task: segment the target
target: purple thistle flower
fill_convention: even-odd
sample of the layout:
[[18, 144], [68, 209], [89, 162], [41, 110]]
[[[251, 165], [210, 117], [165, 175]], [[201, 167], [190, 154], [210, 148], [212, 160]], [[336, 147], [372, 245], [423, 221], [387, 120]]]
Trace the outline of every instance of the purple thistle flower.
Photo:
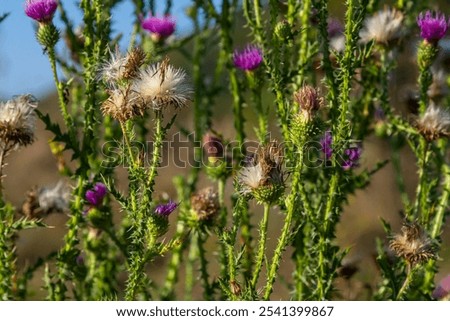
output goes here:
[[357, 167], [359, 165], [359, 161], [362, 151], [362, 149], [358, 146], [359, 147], [355, 147], [349, 148], [345, 150], [345, 154], [348, 158], [343, 162], [342, 167], [345, 170], [349, 170], [349, 169]]
[[141, 24], [142, 28], [148, 31], [157, 36], [158, 39], [162, 38], [166, 38], [173, 34], [175, 30], [175, 26], [176, 24], [172, 17], [167, 15], [161, 18], [154, 16], [150, 16], [143, 20]]
[[57, 0], [27, 0], [25, 6], [25, 12], [27, 16], [37, 21], [42, 23], [46, 23], [51, 21], [55, 12], [57, 8], [58, 4]]
[[255, 69], [262, 63], [263, 59], [262, 51], [257, 47], [252, 45], [248, 45], [244, 50], [240, 52], [236, 50], [233, 55], [233, 61], [235, 66], [240, 69], [246, 71], [251, 71]]
[[155, 214], [165, 217], [168, 217], [178, 206], [179, 205], [171, 200], [165, 204], [161, 204], [157, 205], [154, 212], [155, 212]]
[[93, 189], [88, 190], [85, 195], [86, 200], [92, 205], [97, 206], [101, 205], [102, 202], [107, 193], [107, 189], [105, 185], [102, 183], [96, 183], [93, 188]]
[[420, 13], [417, 19], [417, 23], [421, 30], [421, 37], [430, 43], [434, 43], [438, 41], [444, 37], [447, 30], [449, 26], [450, 21], [447, 21], [445, 15], [438, 12], [434, 12], [434, 17], [431, 11], [426, 11], [426, 13]]
[[203, 147], [207, 157], [219, 157], [217, 158], [223, 157], [224, 152], [224, 148], [222, 140], [218, 137], [210, 133], [207, 133], [203, 138]]
[[343, 27], [341, 23], [338, 19], [334, 18], [330, 18], [328, 19], [327, 30], [328, 34], [330, 38], [332, 38], [341, 35], [343, 32]]
[[332, 136], [331, 131], [326, 131], [323, 137], [320, 141], [321, 149], [325, 156], [325, 159], [328, 160], [331, 158], [333, 150], [331, 146], [332, 144]]
[[432, 294], [433, 298], [438, 299], [436, 300], [443, 299], [449, 295], [450, 291], [450, 275], [447, 275], [444, 279], [443, 278], [435, 289]]

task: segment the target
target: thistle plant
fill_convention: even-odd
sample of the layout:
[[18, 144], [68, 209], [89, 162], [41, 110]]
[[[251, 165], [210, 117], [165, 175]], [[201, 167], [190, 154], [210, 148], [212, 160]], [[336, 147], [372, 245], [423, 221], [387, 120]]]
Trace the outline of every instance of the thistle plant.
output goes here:
[[[84, 17], [80, 26], [75, 25], [62, 0], [27, 0], [23, 11], [36, 25], [36, 38], [50, 64], [62, 118], [48, 116], [30, 93], [0, 102], [0, 298], [7, 300], [30, 299], [32, 291], [30, 280], [39, 276], [47, 300], [269, 300], [273, 299], [318, 300], [340, 299], [344, 296], [339, 278], [357, 282], [362, 278], [359, 267], [346, 264], [352, 251], [338, 233], [350, 205], [391, 162], [401, 207], [398, 222], [387, 212], [378, 225], [385, 233], [368, 252], [376, 251], [376, 263], [365, 257], [365, 264], [377, 264], [367, 284], [369, 295], [353, 290], [356, 298], [390, 300], [424, 300], [448, 297], [445, 281], [438, 284], [436, 277], [444, 251], [441, 238], [449, 211], [450, 176], [449, 151], [450, 120], [448, 72], [440, 61], [440, 43], [449, 29], [449, 16], [439, 11], [427, 11], [419, 0], [401, 1], [390, 7], [380, 1], [346, 0], [344, 19], [340, 22], [328, 1], [201, 0], [189, 2], [185, 18], [176, 15], [171, 1], [133, 1], [132, 35], [118, 33], [114, 26], [119, 1], [81, 0], [78, 8]], [[49, 143], [61, 180], [50, 186], [29, 186], [20, 208], [8, 201], [6, 159], [40, 138], [35, 123], [40, 120], [52, 137]], [[27, 267], [18, 266], [15, 242], [21, 229], [48, 228], [46, 218], [54, 212], [68, 217], [61, 247]], [[415, 83], [410, 115], [400, 108], [397, 92], [401, 63], [418, 72], [401, 76]], [[411, 46], [417, 49], [415, 62], [400, 58]], [[373, 140], [384, 146], [385, 155], [374, 154]], [[404, 163], [415, 164], [417, 172], [404, 174]], [[189, 20], [192, 30], [179, 28]], [[369, 206], [358, 215], [371, 215]], [[187, 160], [180, 160], [187, 150]]]

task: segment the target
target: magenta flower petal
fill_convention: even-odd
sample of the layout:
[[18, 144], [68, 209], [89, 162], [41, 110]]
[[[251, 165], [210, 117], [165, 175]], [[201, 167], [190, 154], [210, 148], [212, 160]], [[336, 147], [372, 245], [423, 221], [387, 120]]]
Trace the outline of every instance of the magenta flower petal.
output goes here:
[[165, 217], [169, 216], [178, 206], [179, 205], [171, 200], [169, 200], [169, 202], [165, 204], [161, 204], [156, 206], [155, 210], [155, 214]]
[[47, 22], [51, 21], [59, 3], [55, 0], [27, 0], [25, 7], [25, 12], [27, 16], [39, 22]]
[[417, 19], [417, 23], [421, 30], [421, 37], [429, 42], [436, 42], [444, 37], [448, 29], [450, 22], [446, 19], [445, 15], [438, 12], [432, 13], [431, 11], [427, 11], [424, 13], [420, 13]]
[[361, 156], [362, 151], [361, 147], [357, 146], [359, 147], [352, 147], [345, 150], [345, 154], [348, 158], [342, 163], [342, 167], [344, 170], [348, 170], [359, 166], [359, 160]]
[[98, 206], [102, 204], [103, 200], [107, 193], [107, 189], [105, 185], [102, 183], [96, 183], [93, 188], [93, 189], [88, 190], [85, 195], [86, 200], [92, 205], [94, 206]]
[[326, 131], [323, 137], [320, 141], [321, 149], [325, 156], [326, 161], [327, 160], [331, 159], [333, 150], [331, 146], [332, 144], [332, 136], [331, 131]]
[[441, 299], [449, 295], [450, 293], [450, 275], [448, 275], [443, 279], [441, 280], [439, 284], [433, 292], [432, 296], [436, 299]]
[[161, 18], [154, 16], [150, 16], [143, 20], [141, 24], [142, 28], [162, 38], [166, 38], [173, 34], [175, 30], [176, 23], [170, 16], [166, 16]]
[[252, 45], [248, 45], [243, 51], [239, 52], [240, 51], [235, 51], [233, 55], [233, 61], [235, 66], [240, 69], [246, 71], [250, 71], [256, 69], [262, 63], [263, 59], [262, 51], [257, 47]]

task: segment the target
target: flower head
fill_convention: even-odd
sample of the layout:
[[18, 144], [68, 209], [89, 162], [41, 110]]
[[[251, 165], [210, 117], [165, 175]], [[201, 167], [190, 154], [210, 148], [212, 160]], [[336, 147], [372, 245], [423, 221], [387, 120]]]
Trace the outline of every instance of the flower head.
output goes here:
[[334, 18], [329, 18], [327, 22], [328, 22], [327, 27], [327, 31], [330, 38], [338, 37], [338, 36], [342, 35], [344, 29], [342, 24], [338, 19]]
[[300, 108], [300, 112], [307, 121], [311, 121], [316, 112], [319, 110], [323, 103], [323, 99], [319, 95], [317, 91], [313, 86], [305, 85], [298, 91], [294, 93], [294, 98]]
[[107, 189], [105, 185], [99, 182], [94, 185], [94, 187], [86, 192], [85, 197], [88, 203], [89, 203], [93, 206], [98, 206], [102, 204], [103, 200], [107, 193]]
[[185, 107], [190, 99], [192, 88], [188, 82], [187, 75], [182, 69], [178, 69], [169, 64], [169, 60], [165, 59], [163, 62], [149, 66], [141, 72], [133, 87], [134, 92], [138, 94], [142, 99], [147, 108], [151, 107], [156, 110], [171, 106], [178, 108]]
[[423, 115], [416, 121], [416, 126], [419, 132], [423, 137], [429, 141], [435, 140], [441, 137], [450, 136], [450, 114], [448, 110], [442, 108], [432, 104], [427, 109]]
[[349, 169], [357, 167], [359, 165], [359, 161], [362, 151], [361, 147], [357, 146], [359, 147], [352, 147], [345, 150], [346, 159], [344, 161], [341, 167], [345, 170], [349, 170]]
[[211, 133], [208, 133], [204, 135], [203, 140], [203, 148], [208, 158], [219, 158], [224, 156], [224, 149], [223, 142], [221, 138]]
[[176, 24], [174, 20], [169, 16], [161, 17], [151, 16], [143, 20], [141, 24], [142, 28], [150, 32], [155, 35], [157, 40], [166, 38], [173, 34], [175, 30], [175, 26]]
[[68, 210], [69, 206], [70, 191], [66, 183], [60, 180], [55, 187], [51, 188], [47, 187], [40, 188], [38, 192], [38, 203], [41, 210], [45, 213], [57, 212], [62, 213]]
[[241, 169], [238, 176], [238, 181], [241, 188], [241, 193], [245, 195], [252, 195], [259, 203], [275, 203], [284, 191], [285, 185], [284, 172], [282, 168], [283, 162], [283, 155], [282, 150], [276, 141], [273, 141], [264, 146], [260, 146], [249, 164]]
[[233, 55], [233, 61], [235, 66], [240, 69], [246, 71], [251, 71], [257, 68], [262, 63], [263, 59], [262, 53], [260, 49], [252, 45], [248, 45], [244, 50], [240, 52], [236, 50]]
[[326, 131], [324, 135], [321, 139], [320, 141], [321, 149], [324, 154], [326, 160], [327, 160], [331, 159], [333, 150], [331, 146], [332, 146], [332, 135], [331, 131]]
[[125, 80], [129, 80], [134, 78], [138, 75], [139, 69], [142, 65], [146, 59], [146, 55], [144, 51], [137, 47], [125, 55], [121, 55], [123, 54], [117, 48], [115, 53], [110, 52], [110, 59], [102, 64], [99, 69], [98, 78], [102, 80], [107, 84], [109, 88], [114, 89], [117, 85], [118, 82]]
[[143, 116], [145, 107], [141, 102], [138, 95], [129, 87], [125, 89], [121, 88], [117, 88], [109, 91], [109, 98], [105, 101], [103, 103], [101, 107], [103, 114], [109, 115], [113, 118], [123, 122], [137, 116]]
[[431, 11], [427, 11], [424, 13], [420, 13], [417, 19], [417, 23], [421, 31], [421, 37], [425, 40], [430, 43], [435, 43], [444, 37], [446, 33], [450, 23], [446, 18], [444, 14], [440, 14], [439, 12], [435, 12], [434, 15]]
[[380, 44], [388, 45], [387, 44], [400, 38], [402, 34], [403, 30], [403, 21], [404, 17], [402, 13], [395, 9], [386, 8], [386, 9], [379, 11], [372, 16], [366, 19], [364, 27], [360, 34], [361, 40], [366, 43], [372, 40]]
[[178, 204], [174, 202], [171, 200], [170, 200], [166, 203], [157, 205], [154, 211], [154, 213], [160, 216], [167, 217], [178, 207]]
[[59, 3], [55, 0], [27, 0], [25, 6], [25, 12], [27, 16], [39, 22], [43, 23], [47, 23], [51, 21]]
[[449, 300], [450, 298], [450, 275], [448, 275], [443, 279], [441, 280], [436, 288], [433, 292], [432, 294], [433, 298], [437, 299], [438, 300]]
[[31, 144], [34, 140], [35, 125], [36, 119], [35, 109], [37, 106], [37, 101], [32, 95], [22, 95], [6, 102], [0, 102], [0, 148], [9, 149], [21, 146], [25, 146]]
[[198, 220], [210, 220], [214, 218], [219, 212], [220, 208], [219, 199], [217, 191], [210, 187], [208, 187], [203, 189], [191, 196], [191, 206], [193, 211], [195, 215]]
[[421, 226], [416, 223], [405, 223], [401, 229], [401, 233], [394, 236], [389, 245], [391, 250], [393, 250], [396, 255], [406, 260], [411, 265], [423, 263], [435, 257], [435, 248], [432, 241], [425, 233]]

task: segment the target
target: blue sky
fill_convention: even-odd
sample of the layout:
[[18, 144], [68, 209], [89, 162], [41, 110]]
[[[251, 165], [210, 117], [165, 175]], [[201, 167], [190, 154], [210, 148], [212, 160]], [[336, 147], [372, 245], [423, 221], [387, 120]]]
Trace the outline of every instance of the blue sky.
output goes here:
[[[10, 15], [0, 24], [0, 99], [7, 99], [16, 94], [30, 93], [39, 98], [43, 98], [54, 89], [54, 85], [47, 57], [43, 54], [42, 49], [35, 39], [35, 23], [23, 13], [25, 0], [0, 0], [0, 15], [9, 11]], [[114, 29], [123, 33], [123, 42], [126, 43], [129, 38], [133, 18], [131, 1], [124, 1], [113, 13], [112, 17]], [[186, 0], [173, 1], [174, 5], [173, 15], [177, 20], [177, 32], [184, 31], [190, 28], [190, 23], [185, 17], [184, 10], [192, 1]], [[82, 14], [77, 6], [78, 0], [61, 0], [73, 21], [78, 24], [81, 20]], [[59, 20], [55, 18], [55, 24], [59, 25]], [[156, 8], [161, 12], [165, 8]]]

